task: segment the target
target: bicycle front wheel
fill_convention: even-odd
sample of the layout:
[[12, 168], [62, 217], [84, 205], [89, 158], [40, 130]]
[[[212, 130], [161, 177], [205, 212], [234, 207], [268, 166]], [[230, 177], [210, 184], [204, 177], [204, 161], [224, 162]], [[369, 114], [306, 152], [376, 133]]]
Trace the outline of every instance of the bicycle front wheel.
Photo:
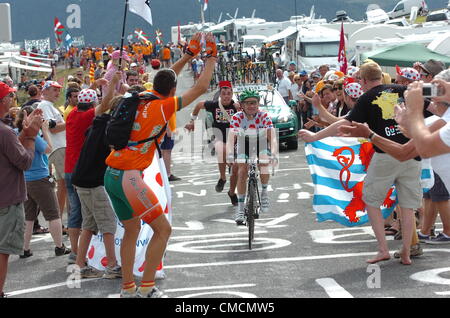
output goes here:
[[249, 240], [249, 249], [252, 250], [252, 243], [254, 239], [254, 235], [255, 219], [257, 204], [256, 206], [257, 198], [257, 188], [255, 182], [255, 180], [250, 180], [249, 182], [247, 195], [248, 197], [247, 207], [246, 212], [247, 224], [249, 232], [248, 238]]

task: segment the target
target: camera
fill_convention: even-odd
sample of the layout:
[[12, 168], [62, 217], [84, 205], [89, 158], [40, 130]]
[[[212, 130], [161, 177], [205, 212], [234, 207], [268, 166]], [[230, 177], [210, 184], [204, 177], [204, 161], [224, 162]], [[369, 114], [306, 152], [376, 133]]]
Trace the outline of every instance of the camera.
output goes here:
[[425, 83], [424, 85], [423, 83], [423, 88], [422, 92], [424, 97], [427, 98], [431, 98], [439, 96], [444, 95], [444, 93], [442, 89], [440, 88], [435, 84], [429, 83]]

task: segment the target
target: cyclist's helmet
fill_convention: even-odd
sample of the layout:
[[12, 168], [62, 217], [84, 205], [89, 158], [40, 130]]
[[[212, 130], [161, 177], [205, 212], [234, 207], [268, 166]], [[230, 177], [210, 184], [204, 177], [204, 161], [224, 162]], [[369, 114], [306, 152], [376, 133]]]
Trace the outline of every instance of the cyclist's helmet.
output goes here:
[[240, 94], [239, 99], [241, 102], [244, 101], [249, 98], [255, 98], [259, 100], [260, 100], [260, 96], [258, 92], [255, 90], [248, 89], [246, 90], [245, 90]]

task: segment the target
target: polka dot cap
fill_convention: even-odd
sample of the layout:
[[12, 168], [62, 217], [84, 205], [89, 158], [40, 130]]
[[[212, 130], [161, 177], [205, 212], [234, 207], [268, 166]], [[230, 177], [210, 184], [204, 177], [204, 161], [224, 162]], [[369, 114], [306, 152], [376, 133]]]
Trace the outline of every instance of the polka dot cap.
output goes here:
[[420, 75], [418, 71], [413, 68], [404, 68], [400, 69], [397, 65], [397, 74], [411, 81], [416, 81], [420, 80]]
[[78, 96], [78, 102], [81, 103], [97, 103], [98, 101], [97, 92], [91, 89], [82, 89]]
[[346, 94], [352, 98], [355, 99], [357, 99], [363, 95], [364, 93], [360, 84], [358, 83], [348, 83], [350, 84], [346, 85], [344, 89]]

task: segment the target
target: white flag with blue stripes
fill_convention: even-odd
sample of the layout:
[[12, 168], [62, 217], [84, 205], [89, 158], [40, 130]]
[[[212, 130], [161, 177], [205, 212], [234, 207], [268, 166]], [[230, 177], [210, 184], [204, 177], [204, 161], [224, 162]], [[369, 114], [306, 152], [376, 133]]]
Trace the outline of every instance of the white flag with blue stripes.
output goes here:
[[[313, 207], [319, 222], [332, 220], [349, 227], [357, 226], [367, 223], [369, 220], [362, 197], [362, 190], [367, 170], [374, 151], [372, 144], [365, 139], [330, 137], [319, 141], [306, 144], [305, 150], [315, 190], [314, 189]], [[392, 187], [387, 194], [381, 210], [384, 218], [388, 217], [393, 211], [396, 205], [396, 196], [395, 187]], [[433, 184], [432, 173], [429, 166], [424, 166], [422, 170], [422, 185], [425, 192]]]
[[[355, 138], [346, 138], [331, 137], [318, 141], [306, 144], [306, 156], [315, 188], [313, 202], [313, 207], [319, 222], [332, 220], [349, 227], [358, 226], [369, 222], [368, 217], [362, 197], [362, 193], [363, 183], [369, 163], [374, 151], [371, 143]], [[381, 207], [383, 216], [386, 218], [391, 214], [395, 207], [396, 203], [395, 191], [393, 187], [386, 195], [385, 205]]]

